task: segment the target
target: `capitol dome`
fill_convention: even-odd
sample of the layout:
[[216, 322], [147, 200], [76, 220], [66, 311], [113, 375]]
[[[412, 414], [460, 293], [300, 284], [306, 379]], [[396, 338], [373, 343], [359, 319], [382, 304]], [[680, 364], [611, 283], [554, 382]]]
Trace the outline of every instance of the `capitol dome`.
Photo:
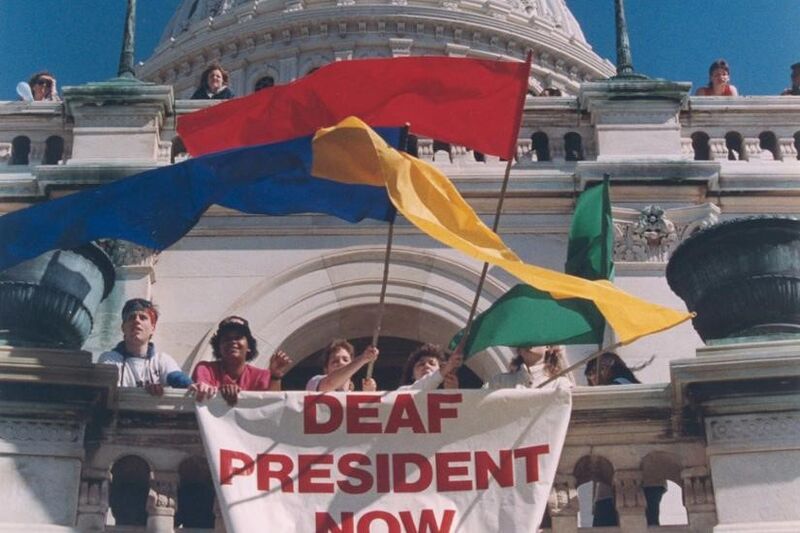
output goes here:
[[220, 63], [231, 73], [230, 86], [237, 95], [250, 94], [258, 83], [287, 83], [333, 61], [359, 58], [434, 55], [488, 58], [523, 59], [529, 49], [533, 55], [530, 89], [537, 92], [546, 87], [557, 87], [565, 94], [576, 94], [581, 82], [614, 75], [613, 65], [596, 54], [586, 40], [577, 21], [562, 0], [183, 0], [165, 29], [160, 43], [153, 54], [139, 69], [138, 76], [147, 81], [173, 85], [177, 98], [188, 98], [197, 86], [200, 74], [213, 60]]

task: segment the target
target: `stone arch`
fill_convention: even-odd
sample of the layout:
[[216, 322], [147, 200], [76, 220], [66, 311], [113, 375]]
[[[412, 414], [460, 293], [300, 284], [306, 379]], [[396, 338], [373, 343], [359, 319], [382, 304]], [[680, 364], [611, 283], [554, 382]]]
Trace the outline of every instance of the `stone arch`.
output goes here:
[[116, 458], [111, 467], [111, 479], [109, 495], [109, 506], [116, 525], [121, 526], [145, 526], [147, 522], [147, 511], [146, 506], [152, 470], [150, 464], [139, 455], [129, 454]]
[[12, 165], [29, 165], [29, 160], [31, 148], [31, 142], [29, 137], [25, 136], [17, 136], [12, 141], [12, 145], [11, 156], [9, 164]]
[[[612, 495], [612, 505], [605, 508], [606, 513], [614, 516], [605, 516], [618, 525], [618, 518], [614, 505], [613, 490], [614, 466], [608, 459], [599, 455], [588, 455], [582, 457], [576, 462], [573, 472], [575, 477], [578, 494], [579, 513], [581, 517], [587, 520], [594, 515], [594, 507], [593, 494], [595, 490], [600, 490], [599, 486], [595, 489], [594, 484], [605, 485], [602, 490], [609, 491]], [[603, 525], [615, 525], [608, 522]]]
[[576, 132], [569, 132], [564, 135], [565, 157], [565, 161], [581, 161], [585, 159], [582, 138], [580, 134]]
[[765, 131], [759, 134], [759, 147], [763, 150], [770, 153], [774, 161], [782, 160], [782, 156], [777, 138], [774, 132], [770, 131]]
[[681, 475], [682, 462], [680, 457], [672, 453], [657, 450], [647, 454], [641, 461], [640, 466], [642, 473], [642, 487], [646, 502], [646, 515], [648, 525], [658, 525], [663, 521], [659, 518], [662, 499], [668, 492], [678, 491], [678, 500], [682, 502]]
[[793, 135], [794, 141], [794, 146], [797, 153], [797, 159], [800, 160], [800, 130]]
[[543, 132], [539, 131], [532, 134], [531, 138], [532, 144], [532, 151], [536, 158], [536, 161], [542, 162], [551, 160], [551, 158], [548, 135]]
[[732, 131], [725, 134], [725, 143], [728, 150], [728, 160], [739, 160], [741, 161], [748, 160], [748, 156], [745, 145], [743, 136], [738, 132]]
[[54, 135], [47, 138], [45, 142], [45, 151], [43, 160], [43, 164], [48, 165], [57, 165], [64, 158], [64, 139], [60, 136]]
[[[371, 336], [380, 293], [385, 250], [384, 246], [344, 248], [308, 261], [262, 281], [237, 300], [220, 316], [235, 315], [246, 317], [259, 344], [260, 356], [252, 363], [264, 367], [272, 351], [280, 347], [298, 362], [319, 350], [335, 337], [355, 338]], [[382, 336], [422, 340], [446, 345], [452, 335], [466, 323], [479, 275], [479, 266], [463, 259], [408, 247], [395, 246], [392, 250], [389, 280], [386, 293]], [[482, 379], [506, 369], [511, 351], [503, 349], [493, 349], [470, 358], [466, 365]], [[491, 301], [503, 294], [507, 287], [491, 276], [487, 276], [479, 311], [487, 308]], [[199, 343], [184, 365], [190, 369], [197, 361], [212, 359], [208, 342], [213, 332], [212, 328]]]
[[255, 91], [256, 84], [262, 79], [266, 77], [271, 77], [276, 85], [281, 81], [278, 70], [275, 66], [271, 65], [262, 66], [254, 69], [248, 74], [245, 86], [248, 93]]
[[202, 528], [213, 529], [215, 520], [214, 507], [215, 498], [214, 487], [207, 459], [202, 456], [192, 456], [183, 460], [178, 468], [177, 507], [175, 518], [175, 527], [180, 526], [186, 528]]
[[692, 145], [694, 156], [694, 160], [699, 161], [709, 161], [713, 158], [711, 157], [710, 138], [708, 134], [702, 131], [698, 131], [691, 134]]

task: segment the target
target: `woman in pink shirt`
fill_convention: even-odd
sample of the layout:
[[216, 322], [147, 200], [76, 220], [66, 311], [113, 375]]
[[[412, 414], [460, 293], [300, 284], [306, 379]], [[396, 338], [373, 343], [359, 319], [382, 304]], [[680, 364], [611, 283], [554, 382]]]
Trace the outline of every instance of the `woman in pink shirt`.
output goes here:
[[247, 320], [237, 316], [230, 316], [221, 321], [216, 332], [210, 340], [215, 361], [202, 361], [195, 367], [192, 378], [195, 383], [190, 389], [195, 391], [198, 402], [214, 395], [218, 391], [230, 405], [235, 405], [240, 391], [280, 391], [282, 378], [291, 362], [288, 356], [281, 350], [276, 351], [270, 359], [269, 369], [260, 369], [247, 363], [258, 355], [256, 339], [252, 335]]

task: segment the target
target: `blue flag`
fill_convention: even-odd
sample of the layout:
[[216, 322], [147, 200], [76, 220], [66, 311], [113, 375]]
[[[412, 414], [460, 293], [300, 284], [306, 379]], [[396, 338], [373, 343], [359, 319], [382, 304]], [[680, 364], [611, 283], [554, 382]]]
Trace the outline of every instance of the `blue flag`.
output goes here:
[[[331, 215], [350, 222], [357, 222], [365, 218], [388, 221], [394, 219], [395, 211], [384, 187], [348, 184], [312, 177], [312, 136], [284, 142], [229, 150], [154, 169], [102, 186], [38, 204], [0, 217], [0, 271], [55, 249], [69, 249], [103, 238], [120, 239], [158, 250], [166, 249], [187, 233], [213, 203], [251, 214], [282, 215], [297, 213], [318, 213]], [[399, 146], [402, 129], [377, 129], [391, 146]]]

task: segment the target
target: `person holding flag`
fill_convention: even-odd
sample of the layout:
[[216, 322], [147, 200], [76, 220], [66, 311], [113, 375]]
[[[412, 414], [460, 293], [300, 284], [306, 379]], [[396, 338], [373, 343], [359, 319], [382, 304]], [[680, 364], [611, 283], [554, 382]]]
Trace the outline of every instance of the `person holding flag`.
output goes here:
[[575, 385], [574, 379], [570, 373], [563, 376], [562, 372], [566, 367], [564, 351], [564, 347], [559, 345], [549, 346], [521, 346], [516, 348], [516, 356], [509, 365], [509, 372], [496, 374], [483, 387], [492, 390], [506, 388], [535, 388], [552, 378], [556, 378], [548, 384], [548, 388], [563, 387], [571, 387]]

